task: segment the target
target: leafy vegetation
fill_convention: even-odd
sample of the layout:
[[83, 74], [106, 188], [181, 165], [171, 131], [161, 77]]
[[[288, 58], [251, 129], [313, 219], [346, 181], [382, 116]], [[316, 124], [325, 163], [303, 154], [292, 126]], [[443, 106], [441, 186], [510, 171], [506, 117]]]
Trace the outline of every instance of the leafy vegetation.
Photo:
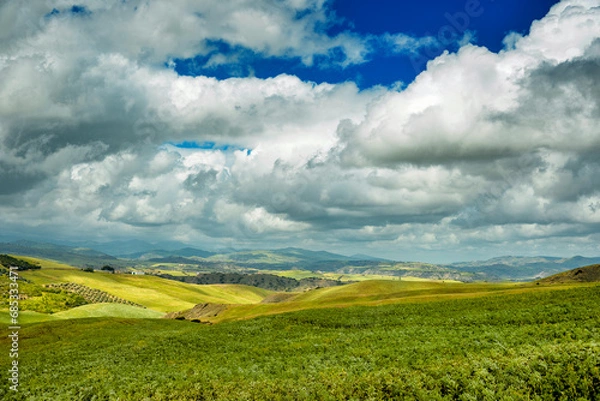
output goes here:
[[298, 287], [299, 282], [295, 279], [268, 274], [251, 274], [229, 273], [215, 273], [200, 274], [193, 276], [175, 276], [167, 274], [162, 274], [159, 276], [168, 279], [197, 284], [243, 284], [271, 290], [280, 291], [290, 290], [294, 288]]
[[30, 297], [20, 301], [19, 305], [21, 310], [25, 310], [43, 313], [54, 313], [70, 309], [79, 306], [87, 304], [87, 302], [81, 295], [58, 289], [44, 288], [40, 296]]
[[[22, 311], [30, 311], [44, 313], [52, 313], [66, 310], [75, 307], [88, 303], [84, 298], [77, 294], [62, 290], [59, 288], [47, 288], [25, 280], [20, 277], [19, 284], [19, 309]], [[3, 295], [0, 299], [0, 308], [8, 308], [9, 304], [8, 292], [9, 286], [9, 281], [5, 279], [0, 282], [0, 289]]]
[[343, 283], [339, 281], [321, 279], [313, 277], [309, 277], [298, 280], [293, 278], [270, 274], [251, 274], [229, 273], [205, 273], [192, 276], [161, 274], [159, 276], [165, 278], [178, 281], [197, 284], [242, 284], [275, 291], [293, 291], [302, 288], [326, 287], [342, 285]]
[[[9, 393], [6, 386], [0, 388], [0, 398], [10, 400], [376, 400], [384, 399], [431, 400], [600, 400], [600, 285], [581, 285], [570, 289], [526, 288], [528, 292], [432, 302], [304, 311], [207, 326], [173, 320], [79, 319], [30, 325], [21, 330], [21, 388], [18, 394]], [[7, 372], [8, 357], [2, 352], [0, 371]], [[7, 348], [9, 339], [1, 338], [0, 347]]]
[[111, 266], [109, 265], [105, 265], [100, 269], [103, 271], [107, 271], [113, 273], [114, 273], [115, 269]]

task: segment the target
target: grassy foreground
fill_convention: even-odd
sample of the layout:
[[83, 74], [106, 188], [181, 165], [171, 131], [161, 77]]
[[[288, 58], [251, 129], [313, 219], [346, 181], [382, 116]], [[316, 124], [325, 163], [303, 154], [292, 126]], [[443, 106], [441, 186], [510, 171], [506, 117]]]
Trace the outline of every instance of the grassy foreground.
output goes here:
[[[600, 285], [553, 291], [540, 291], [418, 303], [309, 310], [207, 326], [187, 322], [145, 319], [80, 319], [31, 324], [21, 330], [21, 390], [16, 394], [9, 393], [6, 385], [0, 386], [0, 398], [10, 400], [380, 400], [384, 399], [429, 400], [600, 400]], [[7, 352], [1, 352], [0, 359], [3, 384], [7, 371]], [[0, 349], [8, 349], [8, 338], [0, 338]]]

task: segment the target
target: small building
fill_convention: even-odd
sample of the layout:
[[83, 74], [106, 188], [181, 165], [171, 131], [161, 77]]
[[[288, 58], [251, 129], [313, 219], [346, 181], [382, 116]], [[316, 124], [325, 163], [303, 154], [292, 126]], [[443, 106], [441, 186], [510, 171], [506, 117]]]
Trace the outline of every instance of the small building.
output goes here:
[[145, 272], [141, 271], [132, 271], [131, 274], [134, 275], [145, 275]]

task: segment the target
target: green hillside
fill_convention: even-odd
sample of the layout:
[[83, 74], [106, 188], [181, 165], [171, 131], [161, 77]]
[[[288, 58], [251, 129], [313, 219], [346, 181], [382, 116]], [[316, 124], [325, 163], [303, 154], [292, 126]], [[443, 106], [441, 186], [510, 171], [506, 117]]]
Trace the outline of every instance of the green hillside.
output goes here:
[[574, 283], [579, 282], [583, 283], [588, 282], [600, 282], [600, 264], [597, 264], [574, 269], [564, 272], [539, 280], [540, 283], [546, 283], [550, 284], [554, 283]]
[[163, 316], [163, 313], [151, 310], [129, 305], [109, 303], [101, 303], [97, 304], [93, 304], [80, 306], [66, 311], [58, 312], [52, 315], [57, 318], [64, 319], [99, 317], [141, 318], [159, 318]]
[[[20, 366], [27, 367], [20, 372], [21, 387], [19, 393], [9, 393], [6, 386], [0, 387], [0, 398], [8, 401], [41, 400], [190, 400], [484, 400], [597, 400], [600, 396], [600, 286], [580, 285], [570, 289], [557, 285], [561, 290], [527, 288], [525, 292], [469, 298], [366, 307], [315, 309], [208, 326], [174, 320], [154, 319], [76, 319], [25, 326], [20, 333]], [[7, 353], [0, 353], [0, 369], [6, 372], [9, 361]], [[10, 340], [4, 336], [0, 341], [0, 348], [8, 349]], [[319, 295], [326, 299], [332, 293]]]
[[199, 303], [242, 304], [258, 303], [272, 292], [254, 287], [235, 285], [210, 285], [202, 286], [169, 280], [147, 275], [112, 274], [98, 271], [90, 273], [62, 264], [34, 258], [21, 258], [29, 261], [38, 263], [43, 267], [39, 270], [22, 272], [21, 275], [35, 284], [40, 285], [54, 283], [75, 283], [99, 290], [141, 305], [159, 312], [167, 312], [188, 309]]
[[[53, 315], [32, 311], [26, 311], [20, 310], [18, 317], [18, 321], [21, 325], [25, 324], [51, 321], [61, 319]], [[11, 319], [9, 315], [8, 310], [0, 310], [0, 324], [8, 326], [12, 324]]]
[[371, 280], [335, 287], [323, 288], [302, 293], [292, 297], [284, 297], [282, 302], [241, 305], [234, 305], [228, 308], [210, 321], [217, 322], [253, 318], [260, 316], [304, 310], [334, 307], [338, 308], [363, 305], [378, 305], [398, 303], [414, 303], [463, 298], [483, 297], [491, 294], [508, 293], [519, 293], [535, 291], [548, 291], [554, 289], [570, 288], [569, 285], [558, 287], [542, 286], [531, 283], [464, 283], [433, 281], [397, 281]]

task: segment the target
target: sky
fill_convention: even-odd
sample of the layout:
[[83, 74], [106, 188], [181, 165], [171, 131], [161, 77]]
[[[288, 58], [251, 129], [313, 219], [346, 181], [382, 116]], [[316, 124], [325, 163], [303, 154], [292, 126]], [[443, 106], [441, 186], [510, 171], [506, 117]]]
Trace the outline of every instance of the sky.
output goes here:
[[176, 241], [204, 249], [272, 249], [291, 246], [349, 254], [362, 253], [399, 260], [417, 260], [441, 263], [506, 255], [600, 256], [600, 0], [527, 1], [507, 0], [457, 0], [416, 2], [340, 0], [119, 1], [89, 0], [84, 5], [62, 0], [40, 2], [5, 1], [0, 6], [0, 240], [25, 239], [76, 244], [137, 239], [159, 244]]

